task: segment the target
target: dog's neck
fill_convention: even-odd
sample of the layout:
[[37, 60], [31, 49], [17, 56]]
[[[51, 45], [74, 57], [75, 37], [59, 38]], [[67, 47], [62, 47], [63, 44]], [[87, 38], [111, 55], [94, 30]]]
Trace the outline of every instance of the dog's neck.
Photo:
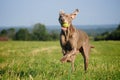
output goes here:
[[65, 36], [66, 41], [68, 41], [69, 38], [72, 37], [72, 33], [73, 35], [76, 29], [77, 28], [73, 27], [72, 23], [67, 29], [68, 30], [63, 31], [62, 29], [62, 32]]

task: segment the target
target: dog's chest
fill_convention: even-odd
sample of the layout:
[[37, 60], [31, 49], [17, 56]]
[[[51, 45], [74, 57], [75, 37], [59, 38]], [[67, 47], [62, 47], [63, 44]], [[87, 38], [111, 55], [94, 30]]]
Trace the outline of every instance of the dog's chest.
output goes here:
[[67, 50], [71, 50], [71, 43], [72, 37], [71, 37], [67, 35], [67, 36], [63, 34], [62, 35], [61, 33], [60, 38], [61, 47]]

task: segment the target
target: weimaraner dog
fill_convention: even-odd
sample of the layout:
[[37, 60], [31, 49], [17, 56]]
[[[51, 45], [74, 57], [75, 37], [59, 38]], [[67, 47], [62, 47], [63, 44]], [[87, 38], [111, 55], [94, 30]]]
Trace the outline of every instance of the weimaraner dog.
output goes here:
[[61, 26], [60, 41], [61, 46], [63, 55], [63, 59], [62, 57], [61, 62], [71, 62], [72, 67], [72, 71], [74, 71], [74, 63], [76, 55], [78, 52], [82, 52], [81, 53], [84, 59], [84, 68], [86, 72], [88, 65], [89, 54], [90, 50], [92, 47], [93, 46], [90, 46], [89, 42], [89, 38], [87, 34], [83, 31], [81, 30], [77, 30], [72, 24], [72, 20], [75, 18], [79, 11], [77, 8], [73, 13], [69, 14], [64, 13], [64, 11], [60, 11], [59, 16], [59, 22]]

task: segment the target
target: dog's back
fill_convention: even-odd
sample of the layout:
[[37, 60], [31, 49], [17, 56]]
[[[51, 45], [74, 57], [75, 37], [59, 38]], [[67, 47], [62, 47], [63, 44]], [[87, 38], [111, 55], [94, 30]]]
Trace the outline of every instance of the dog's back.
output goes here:
[[77, 41], [78, 49], [82, 48], [80, 47], [83, 46], [84, 43], [88, 43], [89, 42], [89, 38], [87, 34], [85, 34], [87, 33], [81, 30], [76, 30], [78, 31], [77, 34], [76, 38], [78, 38], [78, 43]]

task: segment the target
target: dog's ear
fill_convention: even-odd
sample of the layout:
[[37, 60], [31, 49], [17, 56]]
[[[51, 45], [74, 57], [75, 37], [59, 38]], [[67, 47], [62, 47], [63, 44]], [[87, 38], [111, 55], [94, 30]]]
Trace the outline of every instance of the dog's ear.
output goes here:
[[64, 10], [60, 10], [59, 15], [60, 15], [64, 14]]
[[79, 12], [79, 10], [77, 9], [71, 14], [71, 18], [74, 19]]

